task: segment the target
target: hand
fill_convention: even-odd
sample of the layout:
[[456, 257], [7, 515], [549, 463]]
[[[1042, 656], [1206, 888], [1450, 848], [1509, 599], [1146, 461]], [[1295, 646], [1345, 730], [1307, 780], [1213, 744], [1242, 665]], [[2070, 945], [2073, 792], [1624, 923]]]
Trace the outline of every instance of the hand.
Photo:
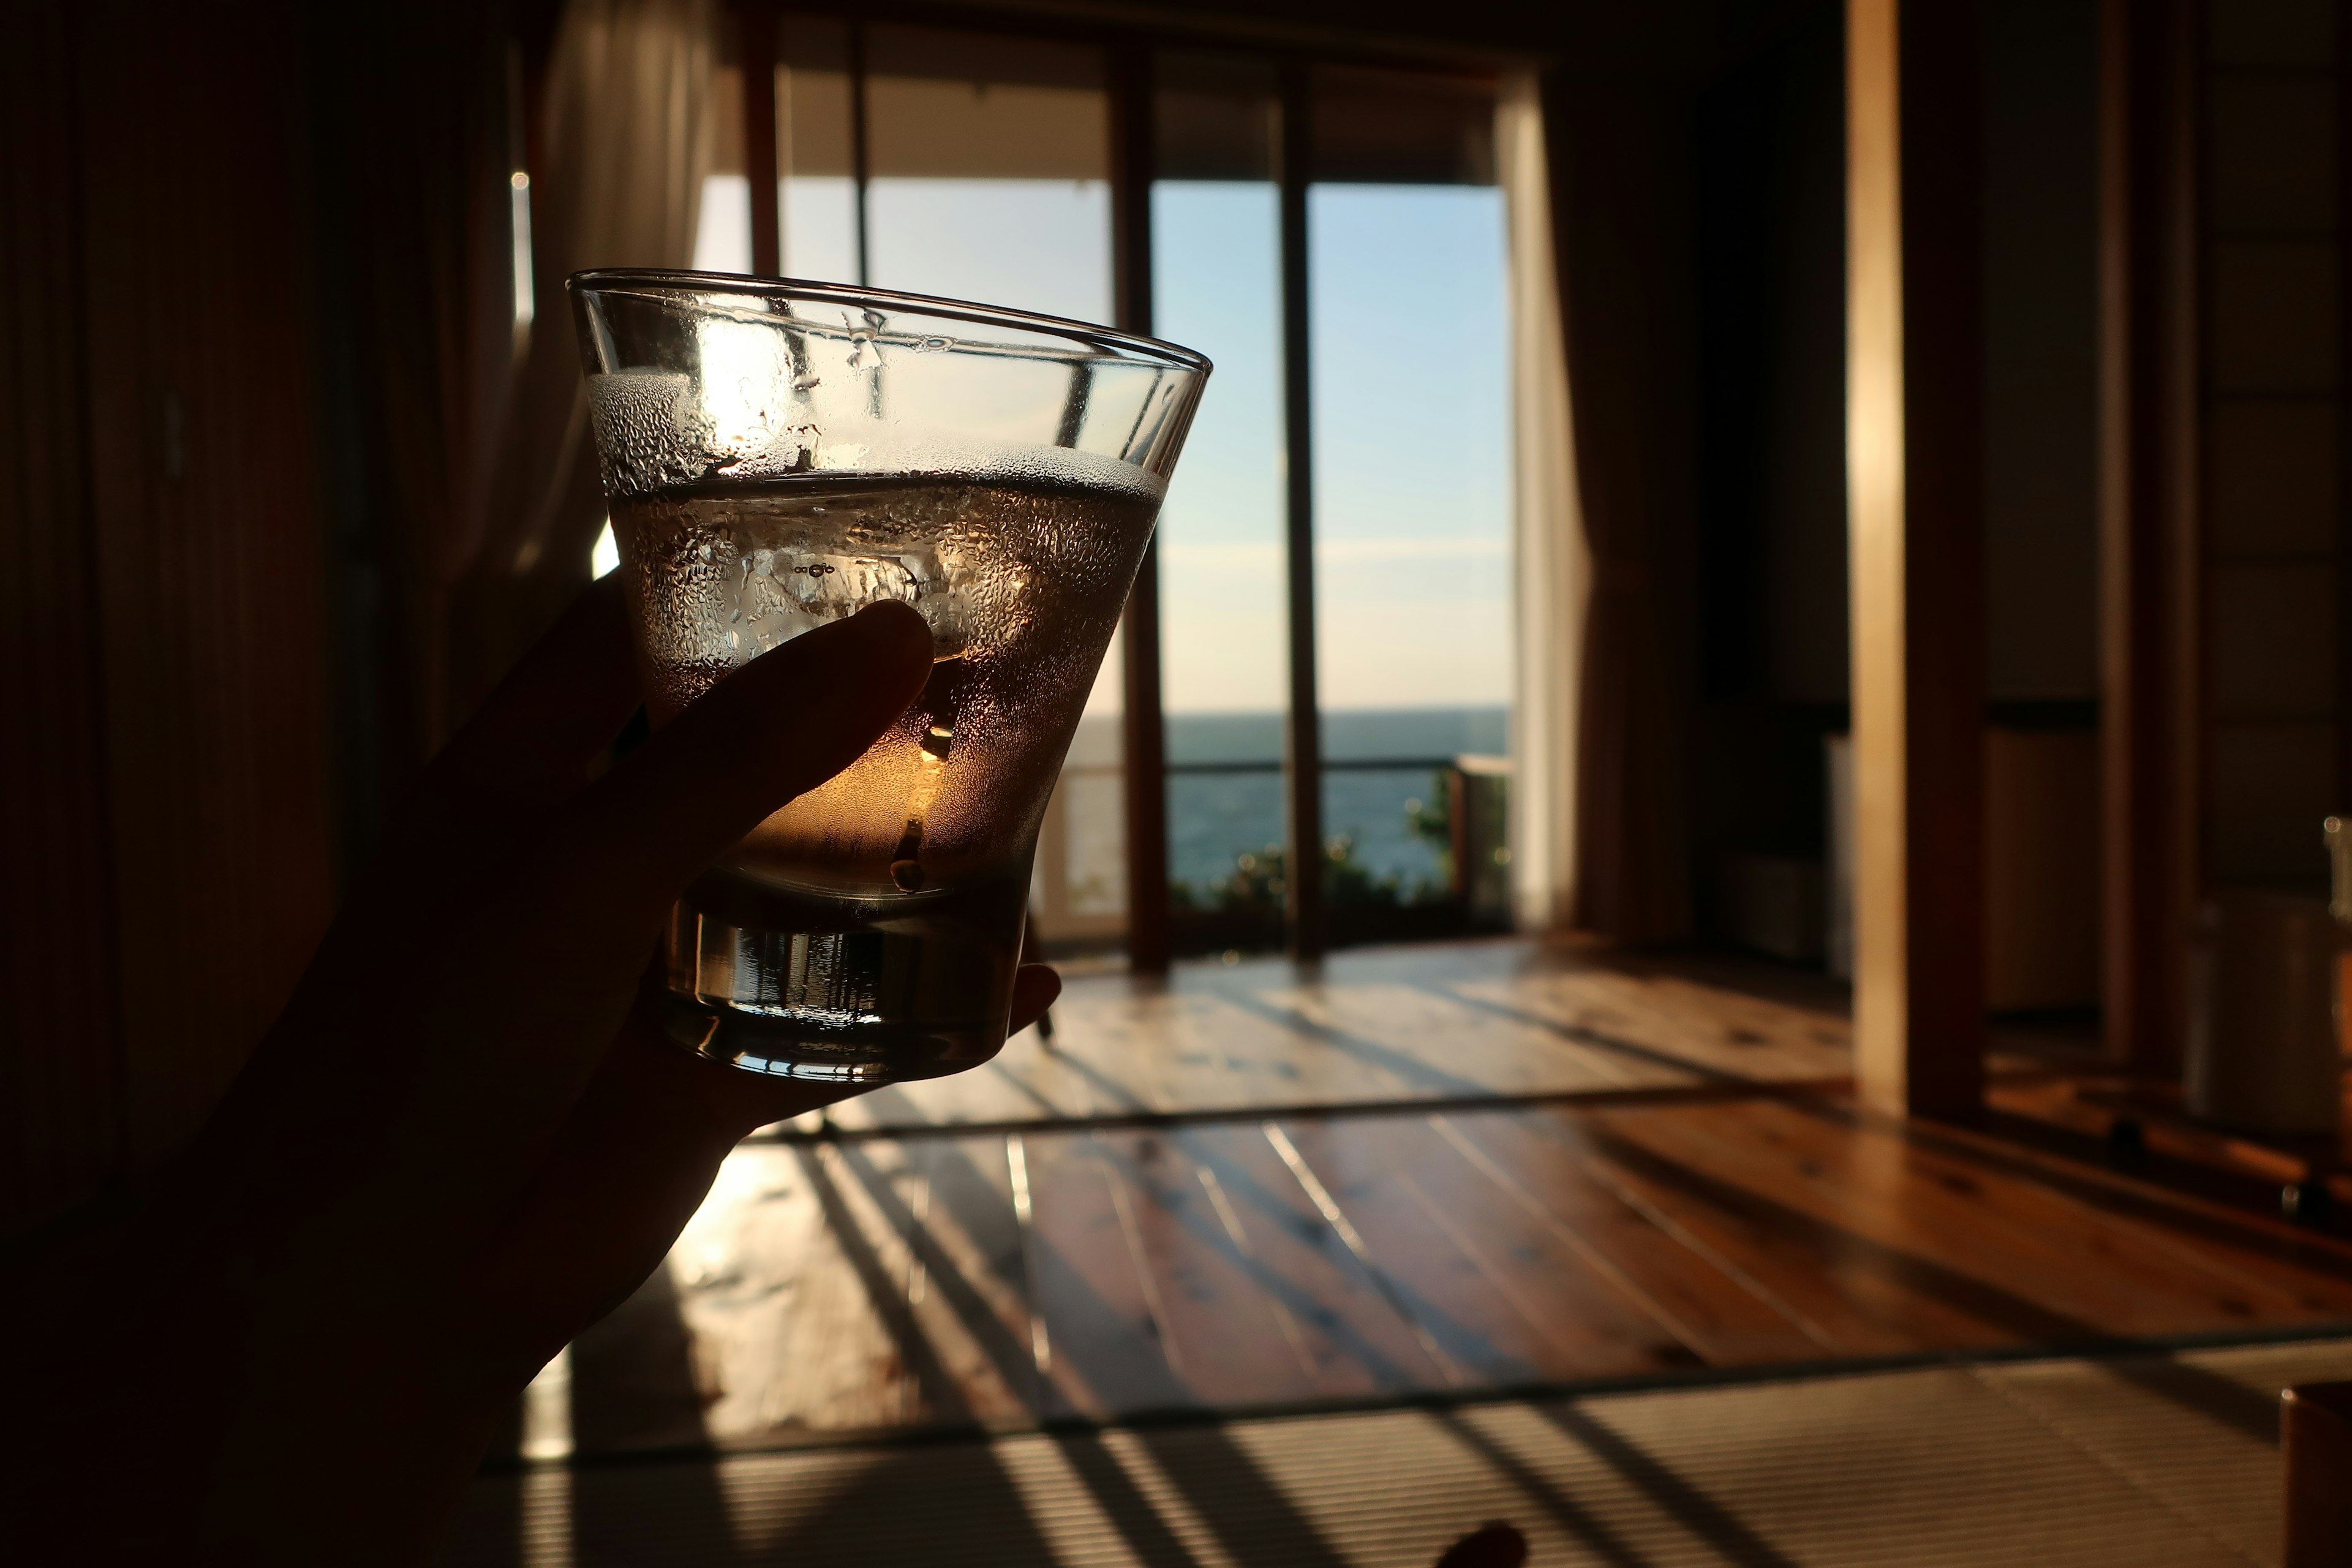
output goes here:
[[[68, 1526], [78, 1563], [172, 1547], [178, 1560], [410, 1562], [425, 1559], [501, 1412], [545, 1361], [651, 1273], [742, 1134], [851, 1092], [750, 1075], [681, 1052], [635, 1020], [631, 1004], [669, 906], [689, 880], [772, 810], [854, 761], [918, 695], [930, 669], [930, 633], [911, 609], [886, 604], [795, 639], [733, 674], [601, 778], [589, 773], [640, 700], [616, 577], [593, 588], [430, 768], [372, 870], [349, 898], [288, 1007], [195, 1144], [118, 1215], [34, 1259], [44, 1292], [77, 1286], [5, 1352], [37, 1363], [13, 1380], [16, 1436], [35, 1439], [6, 1468], [24, 1494], [8, 1514]], [[1014, 1028], [1034, 1021], [1060, 987], [1051, 970], [1026, 965], [1015, 984]]]

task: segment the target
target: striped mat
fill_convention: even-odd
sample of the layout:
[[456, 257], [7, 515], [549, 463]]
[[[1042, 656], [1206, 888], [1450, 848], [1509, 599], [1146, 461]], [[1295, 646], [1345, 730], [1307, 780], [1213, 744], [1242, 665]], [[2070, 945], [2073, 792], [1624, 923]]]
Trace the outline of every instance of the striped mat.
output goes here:
[[480, 1479], [443, 1561], [450, 1568], [740, 1567], [775, 1563], [1070, 1565], [1074, 1568], [1430, 1568], [1447, 1544], [1486, 1520], [1509, 1520], [1529, 1538], [1533, 1567], [1678, 1568], [1685, 1564], [1878, 1568], [2277, 1563], [2280, 1554], [2277, 1392], [2290, 1383], [2352, 1376], [2352, 1338], [2111, 1358], [1990, 1362], [1653, 1391], [1354, 1414], [742, 1455], [702, 1460], [547, 1468]]

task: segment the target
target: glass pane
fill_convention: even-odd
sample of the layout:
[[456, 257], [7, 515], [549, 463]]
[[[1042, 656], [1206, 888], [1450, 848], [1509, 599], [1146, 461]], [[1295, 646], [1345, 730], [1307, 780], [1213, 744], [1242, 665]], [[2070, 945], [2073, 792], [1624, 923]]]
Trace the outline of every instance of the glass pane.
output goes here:
[[869, 272], [876, 286], [976, 300], [1108, 323], [1112, 312], [1108, 100], [1100, 49], [914, 27], [875, 26], [868, 33]]
[[[1011, 306], [1106, 323], [1112, 316], [1108, 106], [1100, 49], [913, 26], [875, 26], [866, 31], [868, 280], [876, 286]], [[1127, 902], [1121, 731], [1121, 666], [1116, 643], [1096, 685], [1042, 830], [1034, 897], [1040, 934], [1062, 948], [1114, 945], [1124, 938]]]
[[1510, 697], [1510, 437], [1504, 210], [1492, 174], [1491, 101], [1462, 83], [1368, 70], [1325, 69], [1316, 77], [1317, 180], [1308, 192], [1308, 225], [1318, 654], [1329, 903], [1335, 941], [1423, 933], [1414, 908], [1459, 907], [1445, 826], [1455, 758], [1505, 752]]
[[1180, 951], [1274, 946], [1282, 937], [1278, 852], [1285, 827], [1281, 766], [1287, 676], [1278, 188], [1274, 184], [1277, 101], [1272, 67], [1258, 59], [1171, 52], [1159, 58], [1154, 114], [1159, 177], [1152, 190], [1154, 331], [1207, 353], [1218, 366], [1162, 513], [1159, 548], [1171, 891]]
[[784, 275], [801, 279], [862, 283], [858, 255], [847, 27], [842, 21], [788, 16], [779, 19], [777, 89], [780, 263]]
[[730, 61], [715, 68], [704, 111], [709, 116], [714, 156], [701, 190], [692, 267], [698, 270], [748, 274], [752, 268], [749, 185], [746, 178], [743, 148], [744, 113], [740, 69]]

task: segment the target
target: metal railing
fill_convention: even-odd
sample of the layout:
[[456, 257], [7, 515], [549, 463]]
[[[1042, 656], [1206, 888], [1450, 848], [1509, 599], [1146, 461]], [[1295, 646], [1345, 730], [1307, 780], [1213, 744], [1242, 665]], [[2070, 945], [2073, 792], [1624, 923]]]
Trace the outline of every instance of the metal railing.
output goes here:
[[[1450, 824], [1450, 894], [1466, 929], [1507, 922], [1507, 846], [1504, 843], [1502, 790], [1507, 787], [1508, 765], [1502, 758], [1465, 755], [1404, 755], [1323, 760], [1322, 773], [1412, 773], [1444, 775]], [[1113, 943], [1125, 934], [1129, 923], [1124, 859], [1113, 851], [1097, 866], [1073, 865], [1072, 783], [1120, 777], [1125, 770], [1119, 763], [1066, 763], [1041, 825], [1034, 907], [1043, 934], [1055, 943]], [[1287, 765], [1280, 758], [1169, 763], [1163, 772], [1170, 777], [1280, 776]], [[1074, 870], [1106, 884], [1081, 899]], [[1101, 802], [1102, 809], [1118, 812], [1117, 796]]]

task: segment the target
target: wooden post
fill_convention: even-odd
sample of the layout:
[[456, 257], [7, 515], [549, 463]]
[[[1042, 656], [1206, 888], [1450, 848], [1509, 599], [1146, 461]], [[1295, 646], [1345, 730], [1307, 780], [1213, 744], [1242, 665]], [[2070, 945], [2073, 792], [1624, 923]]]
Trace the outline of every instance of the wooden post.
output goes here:
[[1984, 1032], [1983, 866], [1984, 678], [1978, 16], [1971, 0], [1848, 0], [1848, 432], [1852, 689], [1856, 826], [1855, 1076], [1864, 1102], [1895, 1112], [1963, 1117], [1980, 1108]]
[[2285, 1482], [2284, 1562], [2286, 1568], [2336, 1568], [2352, 1559], [2352, 1383], [2303, 1384], [2284, 1391], [2281, 1432]]
[[[1162, 710], [1159, 584], [1156, 542], [1147, 547], [1123, 622], [1123, 771], [1129, 901], [1129, 967], [1141, 973], [1166, 973], [1171, 962], [1165, 743]], [[1139, 43], [1115, 52], [1111, 87], [1114, 163], [1112, 191], [1117, 321], [1122, 330], [1148, 334], [1152, 329], [1151, 188], [1154, 176], [1153, 82], [1149, 52]]]
[[2182, 1], [2106, 0], [2102, 19], [2099, 330], [2100, 634], [2102, 668], [2103, 1027], [2108, 1054], [2118, 1062], [2158, 1074], [2178, 1070], [2184, 1035], [2184, 944], [2196, 874], [2194, 710], [2198, 660], [2194, 592], [2197, 404], [2192, 359], [2196, 329], [2192, 192], [2196, 153], [2189, 78], [2191, 8]]

